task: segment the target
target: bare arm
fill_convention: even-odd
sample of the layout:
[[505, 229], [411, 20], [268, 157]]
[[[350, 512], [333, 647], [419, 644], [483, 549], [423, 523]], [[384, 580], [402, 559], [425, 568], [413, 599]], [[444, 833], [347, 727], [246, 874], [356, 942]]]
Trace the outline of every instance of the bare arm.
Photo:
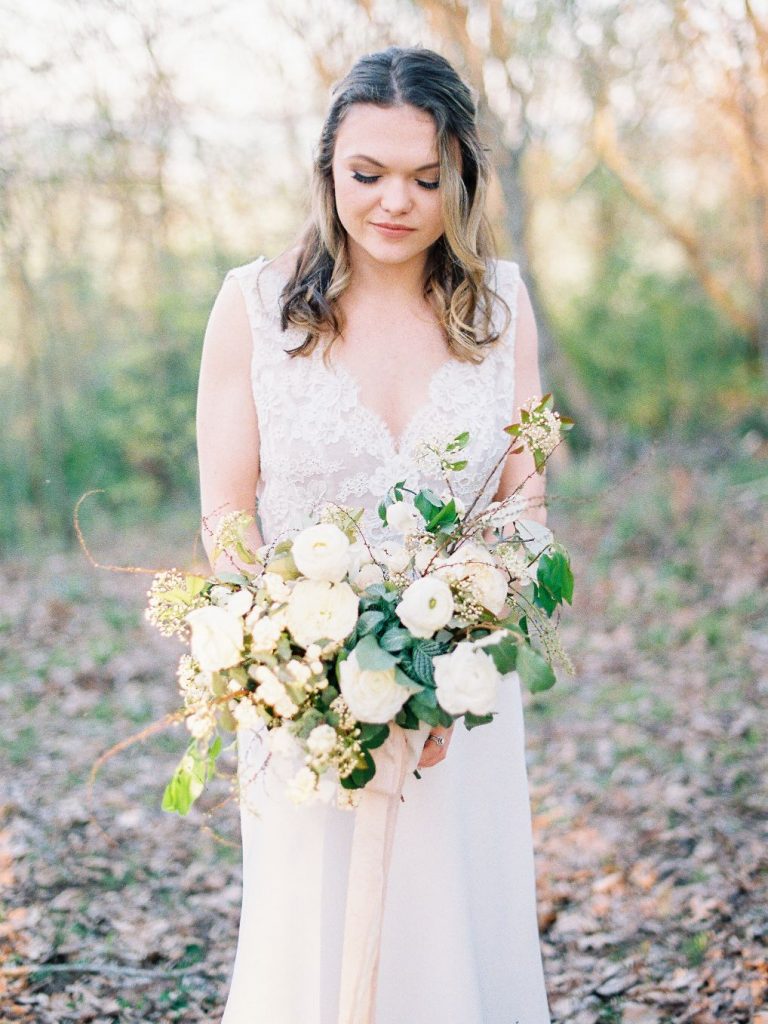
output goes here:
[[[527, 288], [521, 278], [519, 283], [517, 301], [518, 309], [515, 344], [515, 366], [514, 413], [509, 422], [520, 422], [520, 408], [529, 398], [542, 395], [538, 355], [538, 340], [536, 323]], [[545, 474], [535, 474], [533, 457], [528, 451], [518, 454], [510, 454], [505, 462], [495, 500], [502, 500], [511, 495], [529, 474], [533, 474], [522, 487], [519, 494], [532, 502], [523, 513], [525, 517], [546, 524], [546, 507], [539, 503], [544, 496], [546, 488]]]
[[[251, 385], [250, 367], [252, 346], [251, 330], [241, 289], [236, 279], [230, 277], [222, 286], [212, 308], [204, 339], [198, 387], [196, 420], [203, 544], [214, 572], [250, 568], [221, 555], [214, 565], [212, 555], [215, 528], [218, 521], [226, 512], [240, 509], [254, 515], [256, 486], [259, 478], [259, 432]], [[263, 543], [255, 523], [246, 534], [246, 539], [254, 550]]]

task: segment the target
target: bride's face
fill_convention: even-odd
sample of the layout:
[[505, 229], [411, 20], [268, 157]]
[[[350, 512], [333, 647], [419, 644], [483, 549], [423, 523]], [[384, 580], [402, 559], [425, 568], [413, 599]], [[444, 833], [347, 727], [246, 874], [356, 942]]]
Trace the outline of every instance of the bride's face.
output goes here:
[[349, 237], [350, 250], [354, 259], [356, 246], [378, 262], [393, 264], [405, 262], [425, 252], [444, 232], [439, 183], [439, 162], [435, 124], [430, 115], [410, 105], [384, 108], [365, 103], [351, 106], [338, 128], [334, 150], [333, 175], [336, 206], [340, 220]]

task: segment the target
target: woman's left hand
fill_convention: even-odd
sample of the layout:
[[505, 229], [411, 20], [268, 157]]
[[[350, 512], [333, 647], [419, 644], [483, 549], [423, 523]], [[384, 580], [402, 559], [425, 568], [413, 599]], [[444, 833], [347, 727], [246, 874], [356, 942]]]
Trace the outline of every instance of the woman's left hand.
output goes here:
[[441, 736], [445, 739], [442, 745], [428, 738], [425, 742], [421, 756], [417, 766], [419, 768], [424, 768], [431, 767], [442, 761], [446, 757], [455, 724], [454, 722], [450, 727], [446, 728], [438, 726], [431, 726], [429, 735]]

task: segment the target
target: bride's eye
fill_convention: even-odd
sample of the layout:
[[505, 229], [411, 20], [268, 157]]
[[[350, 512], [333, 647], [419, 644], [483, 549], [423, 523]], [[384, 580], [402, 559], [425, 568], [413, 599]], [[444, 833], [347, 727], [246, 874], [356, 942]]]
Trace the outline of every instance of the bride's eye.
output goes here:
[[[358, 171], [353, 171], [352, 174], [353, 179], [364, 184], [373, 184], [379, 179], [380, 175], [365, 175]], [[427, 190], [433, 190], [439, 188], [439, 180], [434, 182], [430, 182], [417, 179], [417, 184]]]

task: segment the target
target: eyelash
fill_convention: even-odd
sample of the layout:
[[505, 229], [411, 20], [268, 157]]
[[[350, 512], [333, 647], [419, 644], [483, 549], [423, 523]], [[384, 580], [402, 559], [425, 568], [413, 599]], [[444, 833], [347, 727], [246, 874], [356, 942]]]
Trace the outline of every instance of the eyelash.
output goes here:
[[[372, 184], [378, 180], [379, 176], [370, 176], [364, 175], [357, 171], [353, 171], [352, 174], [353, 179], [364, 184]], [[437, 189], [439, 185], [439, 181], [435, 182], [425, 182], [417, 179], [417, 183], [423, 188], [427, 190], [432, 190]]]

